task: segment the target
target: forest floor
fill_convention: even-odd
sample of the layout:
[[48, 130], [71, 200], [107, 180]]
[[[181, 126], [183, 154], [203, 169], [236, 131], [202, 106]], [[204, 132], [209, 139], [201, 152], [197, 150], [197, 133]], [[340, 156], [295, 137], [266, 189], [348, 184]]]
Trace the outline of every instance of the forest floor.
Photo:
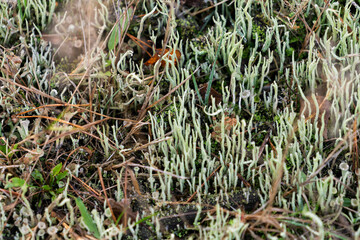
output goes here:
[[145, 0], [48, 0], [2, 0], [0, 7], [0, 239], [360, 239], [360, 169], [359, 146], [360, 106], [360, 7], [357, 1], [291, 0], [171, 0], [167, 1]]

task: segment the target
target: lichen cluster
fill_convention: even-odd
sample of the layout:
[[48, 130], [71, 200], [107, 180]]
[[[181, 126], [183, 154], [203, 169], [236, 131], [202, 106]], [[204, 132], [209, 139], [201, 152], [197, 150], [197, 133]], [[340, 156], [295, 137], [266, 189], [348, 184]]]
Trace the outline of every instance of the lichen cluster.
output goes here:
[[[289, 1], [273, 0], [197, 1], [210, 8], [203, 13], [197, 4], [189, 5], [188, 1], [125, 1], [117, 2], [97, 0], [87, 2], [65, 1], [20, 0], [0, 2], [0, 171], [0, 230], [4, 237], [46, 239], [87, 237], [91, 236], [101, 239], [164, 239], [185, 238], [189, 239], [298, 238], [331, 238], [360, 239], [360, 166], [358, 148], [360, 117], [360, 25], [360, 6], [353, 1]], [[154, 64], [144, 64], [154, 55], [162, 58]], [[204, 92], [212, 85], [208, 105]], [[179, 58], [174, 57], [176, 50], [180, 53]]]

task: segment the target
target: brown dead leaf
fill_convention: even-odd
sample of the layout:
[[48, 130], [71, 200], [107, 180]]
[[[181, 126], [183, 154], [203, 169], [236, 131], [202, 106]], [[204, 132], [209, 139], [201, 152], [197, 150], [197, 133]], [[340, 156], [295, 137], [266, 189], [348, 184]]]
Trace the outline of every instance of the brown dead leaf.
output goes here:
[[[215, 104], [218, 105], [222, 100], [222, 94], [221, 94], [214, 89], [212, 87], [210, 90], [210, 97], [213, 97], [215, 100]], [[206, 91], [207, 91], [208, 83], [203, 83], [205, 84], [200, 84], [199, 89], [200, 95], [201, 95], [203, 99], [205, 99]], [[209, 102], [211, 102], [211, 99], [209, 99]]]
[[[237, 122], [237, 119], [232, 117], [227, 116], [224, 120], [224, 126], [225, 134], [230, 134], [232, 129], [236, 126]], [[213, 132], [211, 133], [211, 137], [215, 139], [217, 142], [221, 142], [222, 141], [221, 134], [221, 121], [217, 123], [213, 127]]]
[[131, 202], [128, 200], [124, 200], [120, 202], [117, 202], [116, 200], [109, 198], [111, 199], [108, 199], [115, 216], [117, 219], [122, 213], [124, 218], [124, 216], [126, 216], [132, 220], [135, 221], [136, 219], [137, 213], [132, 211], [132, 210], [129, 203]]
[[[162, 49], [156, 49], [156, 51], [155, 55], [150, 58], [150, 59], [143, 64], [147, 65], [153, 65], [159, 60], [160, 60], [161, 55], [162, 51]], [[180, 59], [181, 55], [180, 51], [176, 50], [175, 53], [175, 57], [174, 55], [174, 51], [173, 49], [167, 57], [169, 59], [175, 58], [174, 61], [175, 64], [177, 64], [177, 61]], [[161, 66], [164, 67], [166, 65], [166, 61], [164, 60], [161, 61]], [[169, 52], [169, 49], [165, 49], [164, 51], [164, 55], [165, 54]]]
[[5, 212], [13, 209], [17, 206], [17, 202], [14, 202], [10, 204], [3, 207], [3, 208]]
[[138, 182], [134, 173], [132, 169], [127, 168], [127, 170], [130, 176], [131, 180], [131, 181], [136, 192], [141, 196], [142, 196]]

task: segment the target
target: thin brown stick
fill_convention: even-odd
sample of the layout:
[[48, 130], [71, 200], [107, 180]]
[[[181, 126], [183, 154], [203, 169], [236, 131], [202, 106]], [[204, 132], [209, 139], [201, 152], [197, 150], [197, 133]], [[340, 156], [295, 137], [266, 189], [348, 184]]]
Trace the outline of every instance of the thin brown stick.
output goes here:
[[101, 197], [101, 194], [96, 191], [96, 190], [92, 188], [87, 184], [84, 182], [79, 178], [73, 175], [72, 177], [76, 180], [82, 184], [80, 185], [83, 185], [88, 191], [93, 192], [96, 196]]
[[145, 109], [147, 110], [153, 107], [159, 103], [160, 102], [164, 100], [170, 95], [174, 92], [187, 81], [191, 78], [193, 74], [194, 74], [198, 71], [200, 67], [196, 68], [194, 72], [190, 75], [183, 81], [174, 88], [161, 98], [154, 103]]
[[357, 120], [356, 117], [353, 123], [353, 148], [354, 148], [352, 156], [353, 160], [353, 164], [352, 169], [354, 173], [359, 167], [359, 154], [358, 150], [357, 129]]
[[183, 179], [189, 179], [189, 177], [185, 177], [176, 175], [170, 172], [165, 171], [163, 170], [157, 169], [153, 167], [132, 163], [130, 163], [125, 166], [132, 166], [146, 168], [151, 170], [160, 172], [164, 174], [169, 175], [176, 178]]
[[0, 81], [1, 80], [14, 85], [19, 87], [25, 90], [25, 91], [32, 92], [36, 94], [50, 99], [58, 103], [63, 104], [68, 104], [59, 99], [49, 95], [39, 90], [34, 88], [34, 87], [29, 88], [20, 84], [9, 80], [4, 78], [0, 77]]
[[74, 127], [79, 129], [80, 130], [85, 130], [85, 128], [84, 127], [67, 121], [57, 118], [45, 116], [39, 115], [35, 116], [19, 116], [16, 118], [26, 118], [24, 119], [31, 118], [42, 118], [47, 119], [58, 122], [73, 126]]
[[[46, 145], [55, 141], [58, 139], [62, 138], [75, 133], [80, 132], [84, 133], [92, 137], [101, 141], [101, 139], [92, 134], [85, 131], [88, 128], [101, 122], [109, 120], [107, 118], [99, 120], [98, 121], [87, 124], [81, 127], [85, 130], [81, 131], [81, 129], [74, 129], [59, 135], [59, 136], [54, 137], [54, 138], [49, 140], [39, 146]], [[109, 140], [110, 141], [112, 145], [110, 146], [114, 147], [115, 145], [115, 143]]]
[[103, 179], [101, 169], [102, 168], [98, 167], [98, 173], [101, 185], [102, 186], [105, 197], [106, 202], [110, 210], [114, 223], [116, 223], [117, 220], [115, 216], [111, 205], [108, 198], [106, 190]]
[[[201, 185], [201, 189], [205, 184], [207, 182], [208, 182], [209, 179], [214, 175], [215, 175], [216, 172], [220, 169], [222, 165], [220, 164], [207, 178], [205, 182], [204, 181]], [[188, 199], [186, 202], [187, 203], [189, 203], [194, 197], [197, 193], [198, 191], [196, 190]]]
[[[128, 202], [127, 191], [127, 180], [128, 182], [127, 177], [128, 179], [127, 165], [125, 165], [125, 171], [124, 188], [123, 190], [124, 194], [125, 208], [127, 208], [129, 204]], [[126, 209], [124, 209], [124, 212], [123, 223], [125, 229], [127, 226], [127, 213]]]
[[166, 137], [162, 139], [157, 139], [148, 143], [142, 145], [138, 147], [132, 149], [132, 150], [125, 152], [121, 153], [125, 156], [126, 156], [130, 154], [140, 150], [146, 148], [150, 146], [161, 142], [166, 141], [172, 138], [173, 137]]
[[71, 107], [80, 106], [89, 106], [89, 104], [81, 104], [77, 105], [69, 104], [48, 104], [46, 105], [40, 106], [23, 112], [19, 113], [14, 116], [17, 116], [22, 115], [30, 112], [44, 108], [52, 107], [69, 106], [73, 106]]
[[215, 7], [228, 1], [229, 0], [224, 0], [211, 6], [200, 10], [196, 12], [192, 13], [189, 14], [192, 16], [196, 16], [196, 15], [209, 10]]
[[148, 57], [152, 57], [152, 55], [140, 44], [142, 44], [148, 47], [148, 48], [152, 48], [152, 47], [140, 39], [136, 38], [137, 37], [130, 35], [132, 34], [126, 33], [127, 36], [131, 39], [144, 51], [150, 56]]

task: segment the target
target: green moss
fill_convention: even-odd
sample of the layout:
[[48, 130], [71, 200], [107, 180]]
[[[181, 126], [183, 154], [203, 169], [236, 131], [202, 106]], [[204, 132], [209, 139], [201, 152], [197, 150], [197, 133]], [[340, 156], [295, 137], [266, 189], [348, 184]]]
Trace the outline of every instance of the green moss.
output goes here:
[[177, 18], [175, 21], [177, 25], [178, 26], [176, 26], [179, 33], [184, 39], [191, 39], [198, 35], [199, 27], [198, 23], [197, 22], [194, 18], [189, 15], [186, 15], [186, 18]]
[[260, 27], [262, 26], [257, 25], [253, 25], [252, 32], [252, 37], [254, 41], [256, 38], [256, 34], [258, 37], [259, 44], [260, 43], [264, 43], [266, 39], [266, 33], [264, 32], [264, 28]]

